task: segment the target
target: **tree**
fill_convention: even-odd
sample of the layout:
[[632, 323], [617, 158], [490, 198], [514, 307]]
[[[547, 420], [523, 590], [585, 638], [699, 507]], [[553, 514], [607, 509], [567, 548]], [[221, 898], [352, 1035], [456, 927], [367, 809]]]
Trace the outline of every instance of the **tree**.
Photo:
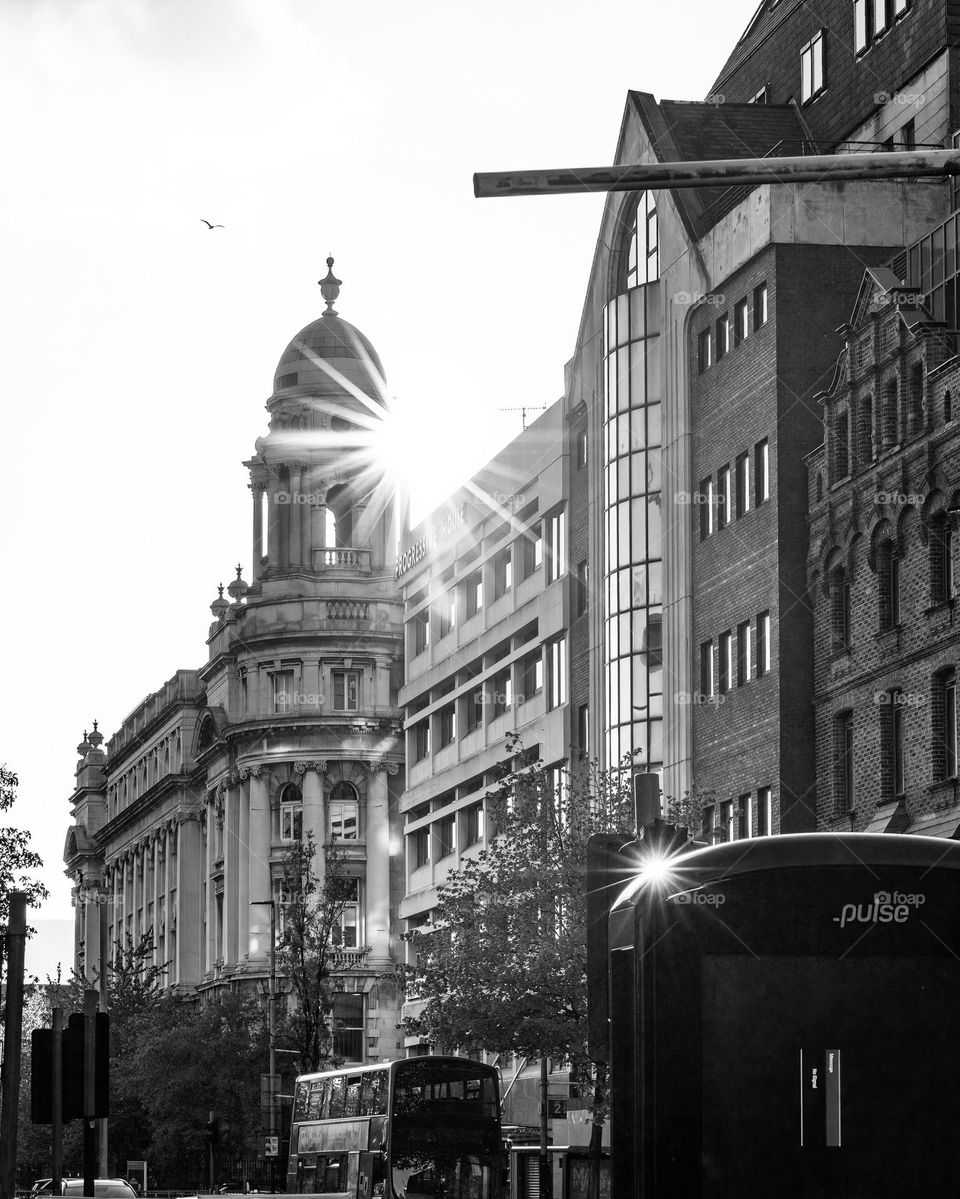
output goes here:
[[526, 759], [516, 738], [507, 740], [507, 753], [520, 755], [518, 763], [487, 798], [494, 836], [488, 847], [466, 862], [440, 886], [432, 925], [408, 933], [417, 951], [417, 966], [409, 971], [408, 985], [425, 1004], [419, 1015], [404, 1020], [409, 1034], [423, 1036], [440, 1049], [483, 1050], [566, 1060], [578, 1082], [593, 1093], [593, 1144], [598, 1149], [606, 1103], [606, 1071], [593, 1068], [587, 1053], [587, 981], [585, 879], [587, 840], [592, 833], [631, 830], [634, 826], [631, 757], [609, 772], [587, 762], [573, 771], [552, 769]]
[[323, 873], [319, 878], [314, 868], [317, 853], [314, 833], [308, 832], [304, 839], [293, 844], [283, 856], [283, 917], [278, 939], [278, 966], [291, 983], [296, 1003], [280, 1031], [281, 1038], [290, 1041], [299, 1054], [301, 1072], [314, 1071], [337, 1064], [333, 1029], [334, 964], [340, 945], [341, 922], [347, 903], [355, 896], [356, 880], [346, 873], [344, 856], [334, 845], [326, 844], [322, 852]]
[[[5, 928], [8, 916], [9, 892], [17, 890], [26, 892], [29, 906], [33, 907], [48, 896], [48, 891], [38, 880], [31, 878], [29, 872], [41, 869], [44, 864], [37, 853], [29, 848], [30, 832], [13, 827], [0, 827], [0, 928]], [[4, 765], [0, 765], [0, 812], [8, 811], [14, 805], [18, 784], [18, 776]], [[0, 943], [0, 955], [4, 948]]]

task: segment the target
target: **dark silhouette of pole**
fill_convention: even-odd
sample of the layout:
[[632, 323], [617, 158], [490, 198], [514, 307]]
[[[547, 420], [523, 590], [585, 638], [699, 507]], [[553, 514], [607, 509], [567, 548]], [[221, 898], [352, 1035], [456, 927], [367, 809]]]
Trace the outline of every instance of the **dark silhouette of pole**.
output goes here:
[[21, 1051], [23, 1012], [23, 990], [25, 951], [27, 893], [19, 891], [9, 892], [8, 922], [5, 938], [7, 969], [5, 1017], [4, 1024], [4, 1051], [0, 1092], [2, 1096], [2, 1109], [0, 1113], [0, 1199], [12, 1199], [15, 1194]]

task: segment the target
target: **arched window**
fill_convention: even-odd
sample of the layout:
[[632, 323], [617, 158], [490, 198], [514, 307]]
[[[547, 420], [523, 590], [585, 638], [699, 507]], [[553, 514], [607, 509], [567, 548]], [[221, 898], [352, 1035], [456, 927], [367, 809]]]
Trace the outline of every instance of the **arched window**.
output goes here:
[[879, 626], [881, 633], [897, 627], [900, 622], [900, 579], [899, 560], [893, 540], [888, 537], [879, 545], [876, 556], [879, 604]]
[[929, 530], [930, 595], [932, 604], [943, 603], [951, 599], [954, 593], [953, 544], [951, 519], [946, 512], [939, 512], [930, 519]]
[[850, 647], [851, 633], [850, 604], [850, 586], [845, 565], [837, 564], [830, 570], [829, 579], [830, 608], [831, 612], [831, 637], [833, 652], [838, 653], [846, 650]]
[[350, 782], [340, 781], [332, 789], [328, 805], [329, 817], [329, 835], [331, 841], [357, 840], [359, 836], [359, 798], [357, 790]]
[[932, 746], [933, 770], [935, 782], [958, 777], [958, 746], [956, 692], [957, 672], [953, 666], [935, 674], [933, 690], [934, 699], [933, 710]]
[[855, 805], [854, 739], [854, 721], [852, 709], [837, 714], [834, 724], [834, 749], [836, 814], [851, 812]]
[[850, 474], [849, 431], [849, 414], [845, 409], [835, 413], [834, 424], [834, 452], [835, 480], [843, 479]]
[[898, 395], [897, 383], [895, 379], [890, 379], [885, 386], [883, 394], [882, 427], [882, 445], [884, 449], [891, 447], [897, 443], [898, 415], [897, 411]]
[[655, 194], [645, 190], [639, 196], [625, 251], [621, 258], [621, 278], [618, 293], [642, 284], [655, 281], [659, 276], [659, 250], [658, 219]]
[[818, 502], [822, 501], [824, 492], [823, 485], [823, 477], [821, 473], [818, 473], [816, 480], [816, 498]]
[[952, 402], [951, 393], [948, 388], [945, 392], [943, 398], [943, 414], [945, 422], [950, 422], [952, 419]]
[[924, 419], [924, 371], [923, 364], [919, 362], [912, 367], [910, 379], [910, 400], [909, 427], [910, 435], [917, 435], [922, 431]]
[[857, 439], [859, 463], [865, 464], [873, 461], [875, 456], [873, 430], [873, 410], [872, 395], [867, 395], [860, 400]]
[[303, 830], [302, 826], [303, 814], [302, 796], [299, 788], [296, 784], [288, 783], [282, 788], [279, 798], [279, 822], [280, 840], [286, 842], [301, 841]]

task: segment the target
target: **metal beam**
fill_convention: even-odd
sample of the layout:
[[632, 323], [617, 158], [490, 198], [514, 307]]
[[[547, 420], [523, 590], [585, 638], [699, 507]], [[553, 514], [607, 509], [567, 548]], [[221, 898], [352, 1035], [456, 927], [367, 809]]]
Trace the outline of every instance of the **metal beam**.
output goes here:
[[954, 176], [960, 174], [960, 149], [926, 150], [865, 153], [621, 165], [597, 168], [475, 173], [474, 193], [477, 198], [510, 195], [536, 195], [728, 186], [769, 183], [840, 182], [847, 180]]

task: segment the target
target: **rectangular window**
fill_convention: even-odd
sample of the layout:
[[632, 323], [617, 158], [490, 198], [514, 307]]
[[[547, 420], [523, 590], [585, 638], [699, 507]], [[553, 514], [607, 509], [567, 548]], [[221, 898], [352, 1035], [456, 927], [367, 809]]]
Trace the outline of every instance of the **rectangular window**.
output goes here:
[[330, 837], [332, 841], [349, 840], [357, 840], [359, 833], [358, 827], [359, 819], [358, 804], [356, 800], [334, 800], [329, 803], [329, 817]]
[[567, 666], [566, 639], [562, 637], [549, 642], [548, 659], [549, 664], [548, 679], [549, 693], [548, 700], [550, 709], [558, 707], [566, 702], [567, 688]]
[[850, 470], [849, 441], [849, 419], [846, 411], [836, 414], [835, 423], [835, 460], [836, 478], [840, 479], [846, 477]]
[[701, 837], [709, 846], [717, 842], [716, 816], [716, 805], [705, 805], [702, 810], [701, 815]]
[[861, 54], [868, 48], [869, 42], [868, 7], [868, 0], [854, 0], [854, 46], [856, 54]]
[[479, 612], [483, 605], [483, 575], [482, 568], [478, 568], [467, 576], [464, 583], [465, 593], [465, 616], [468, 620]]
[[823, 91], [826, 82], [825, 61], [825, 44], [824, 33], [822, 29], [801, 51], [801, 103], [806, 103], [814, 99]]
[[275, 713], [289, 712], [293, 710], [295, 702], [294, 676], [293, 672], [282, 671], [272, 674], [273, 702], [273, 709]]
[[544, 680], [543, 657], [542, 651], [538, 649], [524, 657], [521, 662], [521, 677], [520, 684], [524, 701], [527, 702], [542, 691]]
[[719, 362], [726, 354], [730, 348], [730, 319], [728, 314], [724, 313], [716, 320], [716, 360]]
[[438, 857], [442, 858], [455, 852], [456, 846], [456, 819], [455, 814], [450, 814], [437, 821], [436, 826], [438, 841]]
[[507, 547], [497, 553], [494, 559], [494, 597], [499, 598], [511, 589], [513, 578], [512, 547]]
[[473, 804], [466, 808], [464, 814], [464, 847], [479, 843], [484, 839], [484, 810], [482, 801]]
[[757, 789], [757, 836], [767, 836], [772, 834], [772, 806], [771, 789], [768, 785]]
[[468, 735], [478, 728], [482, 721], [484, 698], [484, 690], [482, 686], [472, 690], [463, 700], [464, 707], [463, 712], [465, 731]]
[[768, 316], [768, 294], [767, 285], [764, 281], [754, 289], [753, 297], [754, 303], [754, 331], [758, 330], [767, 322]]
[[576, 614], [578, 618], [587, 612], [589, 593], [588, 589], [589, 571], [588, 563], [585, 559], [577, 566], [576, 581]]
[[[333, 1055], [338, 1059], [351, 1062], [360, 1062], [364, 1061], [363, 1048], [364, 1026], [364, 997], [362, 993], [336, 993], [333, 997], [332, 1019], [333, 1027]], [[316, 1189], [332, 1192], [342, 1191], [346, 1185], [347, 1164], [348, 1160], [346, 1153], [324, 1158], [323, 1179], [318, 1177]]]
[[769, 84], [765, 84], [762, 88], [757, 91], [751, 98], [750, 103], [759, 104], [769, 104], [771, 90]]
[[708, 328], [701, 331], [698, 336], [698, 369], [701, 374], [712, 365], [713, 357], [712, 331]]
[[700, 690], [701, 698], [712, 697], [714, 693], [713, 686], [713, 641], [709, 640], [701, 644], [700, 651]]
[[346, 949], [353, 949], [358, 948], [360, 941], [360, 920], [359, 879], [354, 879], [344, 880], [347, 896], [341, 912], [332, 929], [332, 941], [335, 946]]
[[739, 796], [737, 803], [737, 839], [745, 839], [753, 836], [753, 823], [752, 800], [751, 794], [747, 793]]
[[511, 708], [513, 703], [512, 676], [510, 667], [495, 674], [491, 683], [493, 691], [490, 701], [492, 709], [492, 719], [502, 715]]
[[412, 848], [413, 869], [419, 868], [430, 863], [430, 830], [428, 826], [416, 831], [411, 837]]
[[456, 738], [456, 704], [450, 704], [440, 710], [438, 717], [439, 748], [443, 748], [452, 743]]
[[713, 512], [714, 508], [713, 497], [713, 483], [711, 479], [705, 479], [700, 482], [697, 497], [700, 513], [699, 519], [700, 529], [700, 539], [705, 540], [713, 531]]
[[441, 639], [446, 636], [456, 627], [457, 619], [457, 590], [453, 588], [442, 596], [439, 602], [438, 621], [438, 635]]
[[531, 527], [525, 538], [525, 545], [528, 551], [528, 568], [525, 573], [527, 575], [531, 574], [536, 570], [540, 568], [543, 562], [543, 545], [542, 524], [538, 523]]
[[731, 473], [729, 467], [725, 466], [718, 471], [717, 480], [717, 510], [716, 525], [718, 530], [723, 528], [729, 522], [731, 510]]
[[736, 478], [735, 491], [736, 517], [740, 517], [750, 510], [751, 505], [750, 482], [750, 453], [743, 453], [737, 457], [735, 465], [735, 474]]
[[730, 690], [732, 675], [732, 634], [728, 630], [719, 636], [719, 649], [718, 690], [720, 694], [725, 694]]
[[586, 431], [582, 431], [577, 435], [576, 442], [576, 462], [577, 470], [583, 469], [587, 463], [587, 435]]
[[838, 715], [836, 726], [836, 771], [838, 798], [838, 812], [851, 812], [854, 807], [854, 730], [853, 713], [849, 711]]
[[894, 15], [898, 18], [906, 13], [910, 9], [911, 0], [894, 0]]
[[756, 622], [756, 673], [758, 678], [769, 673], [771, 665], [770, 630], [770, 617], [769, 612], [763, 612], [758, 614]]
[[334, 709], [338, 711], [356, 711], [359, 706], [359, 687], [360, 679], [358, 671], [351, 671], [334, 670], [332, 673]]
[[416, 614], [412, 619], [413, 631], [413, 652], [415, 656], [428, 649], [430, 642], [430, 612], [428, 608]]
[[956, 672], [952, 669], [944, 677], [944, 746], [945, 776], [954, 779], [957, 775], [958, 749], [956, 693]]
[[280, 836], [282, 841], [298, 841], [302, 839], [302, 803], [298, 802], [282, 802], [280, 806]]
[[577, 745], [582, 755], [589, 753], [589, 709], [588, 705], [584, 704], [579, 706], [577, 716]]
[[566, 574], [566, 528], [565, 511], [561, 510], [549, 516], [546, 520], [547, 554], [547, 582], [551, 583]]
[[414, 728], [414, 761], [419, 762], [426, 758], [430, 752], [430, 719], [419, 722]]
[[905, 788], [904, 731], [904, 714], [903, 693], [897, 688], [888, 693], [891, 712], [891, 751], [893, 784], [895, 796], [903, 796]]
[[725, 841], [734, 841], [736, 833], [734, 800], [727, 800], [720, 805], [721, 809], [721, 839]]
[[873, 0], [873, 32], [874, 36], [882, 35], [886, 30], [890, 23], [890, 0]]
[[911, 151], [915, 149], [916, 145], [916, 135], [915, 122], [912, 118], [905, 122], [900, 131], [900, 140], [901, 146], [904, 151]]
[[755, 445], [754, 458], [754, 466], [755, 498], [757, 507], [769, 499], [769, 449], [768, 440], [765, 439]]
[[751, 673], [751, 649], [750, 622], [746, 621], [737, 625], [737, 687], [742, 687], [750, 681]]
[[744, 298], [735, 305], [734, 312], [734, 345], [738, 346], [747, 338], [749, 330], [749, 307], [747, 298]]

